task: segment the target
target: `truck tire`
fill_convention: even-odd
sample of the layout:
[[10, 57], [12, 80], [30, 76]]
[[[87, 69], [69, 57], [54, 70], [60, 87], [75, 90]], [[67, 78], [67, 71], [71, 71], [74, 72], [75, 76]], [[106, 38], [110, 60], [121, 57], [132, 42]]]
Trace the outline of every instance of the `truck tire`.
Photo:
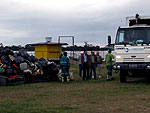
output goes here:
[[125, 70], [120, 70], [120, 81], [121, 83], [125, 83], [126, 81], [127, 71]]

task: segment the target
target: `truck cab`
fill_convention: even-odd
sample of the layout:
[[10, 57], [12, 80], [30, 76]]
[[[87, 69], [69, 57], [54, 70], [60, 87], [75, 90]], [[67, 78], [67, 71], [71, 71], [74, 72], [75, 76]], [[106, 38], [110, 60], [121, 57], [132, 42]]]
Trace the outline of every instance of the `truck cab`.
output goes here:
[[142, 16], [140, 17], [138, 14], [134, 17], [128, 17], [126, 18], [127, 22], [127, 26], [125, 27], [119, 27], [117, 31], [116, 38], [114, 46], [115, 55], [116, 59], [115, 60], [115, 64], [113, 65], [113, 69], [121, 71], [120, 72], [120, 82], [126, 82], [126, 78], [127, 76], [136, 77], [150, 77], [150, 17]]

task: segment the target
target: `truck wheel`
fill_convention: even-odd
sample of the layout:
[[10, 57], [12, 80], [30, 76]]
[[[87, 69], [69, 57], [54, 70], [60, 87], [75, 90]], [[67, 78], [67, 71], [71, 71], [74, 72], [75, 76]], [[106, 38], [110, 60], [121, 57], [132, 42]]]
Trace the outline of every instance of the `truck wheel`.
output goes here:
[[121, 83], [125, 83], [126, 81], [127, 71], [123, 70], [120, 70], [120, 81]]

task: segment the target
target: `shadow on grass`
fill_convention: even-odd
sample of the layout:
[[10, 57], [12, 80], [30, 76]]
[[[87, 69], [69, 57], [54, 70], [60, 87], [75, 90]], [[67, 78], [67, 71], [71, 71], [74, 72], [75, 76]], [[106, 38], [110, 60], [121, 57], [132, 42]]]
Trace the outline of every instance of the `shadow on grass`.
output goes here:
[[131, 79], [127, 80], [126, 84], [127, 83], [131, 83], [132, 85], [132, 83], [137, 84], [145, 84], [149, 85], [150, 83], [150, 78], [134, 78], [136, 79]]

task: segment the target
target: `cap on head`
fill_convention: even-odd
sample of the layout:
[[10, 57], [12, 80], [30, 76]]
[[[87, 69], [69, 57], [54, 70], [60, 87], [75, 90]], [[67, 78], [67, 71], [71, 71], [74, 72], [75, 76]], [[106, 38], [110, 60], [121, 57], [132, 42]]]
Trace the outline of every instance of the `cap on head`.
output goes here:
[[111, 53], [111, 48], [108, 48], [108, 52]]
[[67, 56], [67, 52], [64, 52], [64, 56]]

